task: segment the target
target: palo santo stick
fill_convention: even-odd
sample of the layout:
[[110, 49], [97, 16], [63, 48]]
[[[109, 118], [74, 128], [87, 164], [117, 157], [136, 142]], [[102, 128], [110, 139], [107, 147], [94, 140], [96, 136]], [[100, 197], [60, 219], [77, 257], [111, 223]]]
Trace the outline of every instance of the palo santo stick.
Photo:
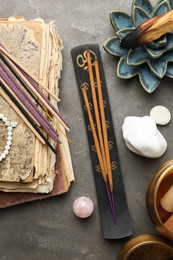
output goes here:
[[98, 106], [96, 94], [95, 87], [94, 78], [92, 69], [91, 58], [90, 52], [91, 51], [87, 50], [87, 54], [88, 68], [90, 81], [92, 97], [93, 101], [95, 115], [97, 127], [98, 134], [99, 140], [101, 151], [102, 156], [103, 160], [104, 171], [106, 172], [106, 159], [105, 152], [104, 148], [103, 139], [101, 128], [101, 124], [100, 119]]
[[11, 100], [5, 92], [0, 88], [0, 94], [4, 99], [13, 109], [24, 122], [33, 133], [38, 139], [42, 144], [45, 144], [45, 142], [37, 132], [32, 126], [29, 122], [21, 112], [18, 108]]
[[95, 60], [94, 64], [96, 76], [97, 85], [99, 101], [99, 105], [101, 114], [101, 118], [103, 133], [104, 146], [105, 150], [106, 158], [106, 162], [108, 178], [111, 192], [113, 191], [113, 183], [112, 172], [110, 156], [109, 148], [108, 143], [108, 138], [106, 122], [104, 107], [103, 102], [102, 90], [100, 78], [99, 68], [98, 64], [98, 60]]
[[67, 131], [71, 130], [69, 128], [60, 117], [45, 100], [32, 85], [28, 80], [21, 72], [16, 66], [15, 67], [12, 61], [11, 63], [11, 60], [7, 57], [6, 56], [7, 61], [11, 67], [17, 74], [27, 85], [35, 95], [43, 104], [48, 110], [60, 123], [61, 124], [62, 124]]
[[4, 47], [0, 44], [0, 52], [2, 52], [6, 56], [14, 63], [19, 67], [17, 68], [21, 68], [22, 70], [23, 71], [36, 83], [49, 94], [58, 102], [60, 101], [60, 99], [45, 87], [41, 84], [37, 78], [33, 75], [23, 66], [11, 55], [10, 54], [10, 53], [6, 51]]
[[96, 132], [92, 116], [89, 105], [88, 96], [87, 98], [86, 88], [83, 86], [81, 87], [83, 96], [87, 111], [89, 120], [94, 141], [97, 154], [101, 170], [104, 181], [105, 182], [107, 182], [107, 178], [103, 163], [102, 156], [100, 148], [99, 143]]
[[158, 16], [152, 18], [146, 21], [139, 26], [134, 30], [133, 30], [122, 39], [120, 46], [124, 48], [130, 49], [136, 48], [142, 45], [156, 40], [162, 36], [163, 35], [173, 30], [173, 10], [172, 10]]

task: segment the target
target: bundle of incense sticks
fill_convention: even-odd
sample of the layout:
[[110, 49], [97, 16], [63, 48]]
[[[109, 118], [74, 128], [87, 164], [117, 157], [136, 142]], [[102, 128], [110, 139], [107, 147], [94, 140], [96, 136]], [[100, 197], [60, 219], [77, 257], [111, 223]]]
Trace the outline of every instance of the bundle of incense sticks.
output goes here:
[[[10, 98], [20, 110], [22, 109], [24, 115], [29, 122], [28, 126], [32, 125], [31, 130], [34, 128], [37, 132], [44, 140], [47, 144], [52, 150], [52, 151], [56, 153], [56, 151], [49, 142], [46, 138], [44, 138], [42, 133], [38, 129], [38, 124], [42, 126], [42, 127], [53, 140], [60, 142], [57, 133], [49, 122], [46, 118], [40, 111], [37, 106], [38, 104], [44, 111], [48, 110], [48, 112], [53, 114], [63, 125], [68, 131], [69, 128], [58, 111], [39, 88], [36, 83], [30, 75], [23, 71], [19, 64], [16, 65], [14, 58], [9, 54], [1, 44], [0, 47], [0, 71], [1, 81], [0, 83], [3, 90]], [[31, 115], [33, 117], [36, 123], [32, 124]], [[33, 102], [31, 98], [33, 98], [35, 102]], [[21, 104], [23, 105], [21, 109]]]
[[[0, 101], [0, 113], [3, 113], [9, 120], [19, 122], [13, 133], [13, 139], [10, 152], [6, 158], [0, 164], [0, 190], [8, 192], [37, 193], [48, 193], [48, 196], [61, 194], [68, 191], [70, 184], [74, 180], [74, 176], [69, 147], [68, 143], [69, 139], [66, 135], [66, 130], [69, 131], [69, 127], [59, 112], [57, 104], [60, 100], [58, 97], [59, 91], [58, 84], [62, 67], [62, 42], [56, 31], [55, 25], [53, 21], [47, 24], [40, 18], [33, 20], [26, 20], [22, 17], [11, 17], [8, 19], [0, 19]], [[20, 203], [20, 198], [22, 198], [22, 202], [33, 200], [39, 198], [39, 194], [35, 196], [18, 196], [9, 194], [9, 202], [6, 195], [6, 203], [1, 203], [0, 207]], [[4, 128], [0, 127], [1, 134], [0, 147], [3, 148], [5, 139]], [[0, 194], [0, 200], [2, 195]]]
[[108, 141], [108, 137], [106, 121], [103, 101], [102, 88], [100, 76], [98, 60], [96, 58], [92, 61], [89, 49], [87, 51], [87, 55], [88, 69], [90, 84], [90, 88], [92, 96], [92, 100], [94, 109], [95, 123], [94, 118], [91, 112], [88, 98], [87, 91], [89, 91], [89, 86], [84, 83], [81, 87], [82, 92], [85, 104], [87, 111], [90, 124], [94, 142], [97, 155], [100, 166], [103, 179], [105, 183], [108, 197], [113, 218], [116, 223], [116, 215], [114, 202], [113, 189], [113, 181], [110, 156]]

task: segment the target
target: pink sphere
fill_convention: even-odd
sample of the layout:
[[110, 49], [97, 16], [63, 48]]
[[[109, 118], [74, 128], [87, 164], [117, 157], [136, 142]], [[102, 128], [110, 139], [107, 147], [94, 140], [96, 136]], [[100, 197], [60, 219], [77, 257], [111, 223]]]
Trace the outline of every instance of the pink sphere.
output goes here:
[[89, 197], [83, 196], [78, 198], [74, 201], [73, 206], [73, 211], [76, 216], [80, 218], [85, 218], [90, 217], [94, 210], [94, 205], [92, 201]]

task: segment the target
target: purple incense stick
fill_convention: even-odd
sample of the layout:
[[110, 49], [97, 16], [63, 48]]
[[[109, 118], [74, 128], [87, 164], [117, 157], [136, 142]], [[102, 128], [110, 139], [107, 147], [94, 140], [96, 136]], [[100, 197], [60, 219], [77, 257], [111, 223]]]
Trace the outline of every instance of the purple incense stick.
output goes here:
[[17, 65], [16, 66], [25, 77], [29, 82], [37, 91], [47, 103], [54, 111], [61, 119], [68, 128], [70, 128], [68, 124], [65, 121], [59, 112], [55, 107], [50, 101], [47, 97], [40, 89], [35, 81], [24, 71]]
[[113, 192], [111, 192], [111, 196], [112, 204], [114, 211], [113, 209], [114, 214], [113, 219], [114, 217], [114, 222], [117, 223], [117, 216], [115, 206], [114, 200], [114, 196]]
[[0, 62], [1, 72], [1, 76], [6, 83], [14, 93], [24, 105], [36, 119], [40, 124], [54, 140], [59, 142], [58, 134], [56, 132], [47, 120], [42, 114], [36, 106], [29, 98], [28, 96], [18, 83], [14, 77], [12, 77], [11, 73], [8, 72], [8, 71], [1, 61]]
[[106, 189], [109, 201], [110, 206], [113, 219], [116, 224], [117, 220], [116, 222], [115, 206], [114, 203], [114, 199], [112, 195], [113, 194], [110, 190], [110, 186], [109, 186], [108, 182], [104, 183], [106, 184]]
[[[67, 124], [63, 118], [60, 113], [53, 105], [47, 97], [40, 89], [35, 81], [21, 68], [20, 67], [19, 65], [15, 64], [18, 69], [25, 77], [29, 82], [37, 91], [47, 103], [54, 111], [61, 119], [66, 126], [70, 129], [69, 125]], [[4, 49], [7, 53], [8, 52], [2, 44], [0, 42], [0, 47]], [[13, 64], [15, 63], [12, 59]]]

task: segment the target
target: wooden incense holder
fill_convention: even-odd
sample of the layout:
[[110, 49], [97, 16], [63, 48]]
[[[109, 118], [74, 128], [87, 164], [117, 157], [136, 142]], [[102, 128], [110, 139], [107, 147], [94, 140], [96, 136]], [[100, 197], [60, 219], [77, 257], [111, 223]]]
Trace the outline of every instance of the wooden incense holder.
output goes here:
[[109, 101], [109, 99], [102, 61], [99, 46], [96, 44], [88, 44], [79, 46], [72, 49], [72, 56], [75, 73], [82, 107], [88, 141], [90, 152], [94, 178], [99, 209], [101, 220], [103, 235], [105, 239], [114, 239], [126, 237], [132, 234], [131, 220], [126, 201], [125, 193], [121, 171], [116, 140]]

